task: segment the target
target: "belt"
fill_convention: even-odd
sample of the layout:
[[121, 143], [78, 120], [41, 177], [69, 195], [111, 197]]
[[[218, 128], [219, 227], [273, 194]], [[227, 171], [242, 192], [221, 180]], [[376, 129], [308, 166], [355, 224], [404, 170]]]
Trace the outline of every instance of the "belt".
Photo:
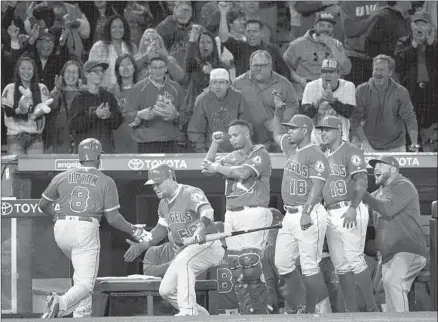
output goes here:
[[301, 211], [302, 211], [303, 207], [303, 206], [299, 205], [301, 206], [286, 206], [286, 205], [283, 207], [285, 211], [292, 214], [297, 213]]
[[93, 222], [93, 218], [95, 217], [76, 216], [58, 215], [57, 218], [57, 220], [71, 220], [82, 221]]
[[328, 210], [332, 210], [339, 209], [346, 207], [349, 207], [351, 203], [350, 201], [346, 202], [342, 201], [331, 205], [327, 205], [324, 207]]
[[256, 208], [261, 206], [257, 206], [255, 205], [253, 206], [243, 206], [231, 208], [227, 208], [227, 212], [228, 211], [236, 212], [244, 210], [248, 208]]

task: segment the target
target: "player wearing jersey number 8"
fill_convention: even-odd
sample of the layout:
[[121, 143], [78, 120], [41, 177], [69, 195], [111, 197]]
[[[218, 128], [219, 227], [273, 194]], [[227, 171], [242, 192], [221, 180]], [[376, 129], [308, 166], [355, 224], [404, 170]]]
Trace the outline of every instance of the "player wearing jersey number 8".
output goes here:
[[[281, 192], [286, 214], [283, 220], [283, 226], [278, 233], [275, 251], [275, 263], [282, 282], [285, 286], [282, 290], [285, 300], [286, 312], [291, 314], [306, 313], [314, 313], [318, 298], [326, 298], [328, 294], [319, 266], [322, 256], [322, 252], [327, 220], [327, 212], [321, 204], [322, 192], [328, 173], [328, 161], [318, 146], [312, 145], [310, 139], [313, 128], [313, 121], [305, 115], [297, 114], [287, 123], [281, 123], [288, 129], [286, 134], [280, 123], [283, 116], [284, 109], [280, 98], [274, 95], [274, 101], [276, 108], [273, 121], [274, 139], [279, 144], [287, 158], [283, 174]], [[296, 268], [295, 263], [299, 256], [304, 278]]]
[[344, 295], [345, 306], [346, 312], [354, 312], [358, 310], [356, 300], [356, 283], [360, 289], [363, 295], [369, 311], [376, 311], [377, 307], [374, 298], [370, 273], [363, 254], [369, 216], [367, 207], [362, 203], [362, 199], [366, 192], [368, 184], [366, 165], [362, 151], [356, 146], [342, 140], [342, 123], [340, 118], [333, 116], [325, 116], [316, 127], [320, 129], [322, 142], [327, 148], [325, 153], [329, 163], [330, 170], [328, 178], [323, 190], [323, 196], [328, 215], [327, 240], [332, 261], [338, 275], [341, 288]]
[[[103, 214], [110, 225], [139, 239], [146, 235], [145, 231], [128, 223], [118, 211], [120, 207], [117, 188], [113, 179], [104, 174], [99, 170], [102, 147], [98, 140], [90, 138], [82, 141], [78, 147], [79, 160], [81, 164], [80, 168], [70, 169], [55, 176], [42, 195], [39, 206], [44, 213], [50, 216], [56, 221], [54, 227], [54, 235], [56, 243], [71, 261], [74, 269], [73, 281], [75, 285], [62, 296], [53, 293], [49, 296], [46, 308], [42, 318], [52, 318], [66, 316], [73, 312], [73, 317], [91, 317], [91, 296], [99, 266], [100, 241], [99, 236], [99, 223]], [[56, 213], [53, 206], [55, 202], [60, 203], [60, 212]]]

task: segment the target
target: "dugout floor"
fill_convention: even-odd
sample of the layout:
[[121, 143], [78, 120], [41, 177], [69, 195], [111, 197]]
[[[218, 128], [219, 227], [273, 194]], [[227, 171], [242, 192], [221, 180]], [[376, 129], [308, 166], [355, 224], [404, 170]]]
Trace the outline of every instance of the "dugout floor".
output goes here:
[[[251, 321], [262, 321], [266, 322], [283, 321], [315, 321], [338, 322], [401, 322], [430, 321], [437, 322], [437, 312], [410, 312], [408, 313], [348, 313], [324, 315], [302, 315], [298, 316], [294, 315], [248, 315], [242, 316], [238, 315], [218, 316], [188, 316], [184, 317], [146, 316], [118, 317], [84, 318], [80, 322], [102, 322], [107, 321], [116, 322], [152, 322], [201, 321], [205, 322], [212, 321], [234, 321], [238, 322]], [[4, 321], [19, 322], [33, 322], [41, 320], [39, 319], [1, 319]], [[54, 319], [51, 321], [65, 321], [65, 319]]]

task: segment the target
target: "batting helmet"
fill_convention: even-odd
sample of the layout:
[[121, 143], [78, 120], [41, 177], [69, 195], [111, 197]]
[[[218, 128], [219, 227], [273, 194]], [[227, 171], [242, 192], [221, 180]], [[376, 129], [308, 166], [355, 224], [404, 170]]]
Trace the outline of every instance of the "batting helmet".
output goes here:
[[102, 150], [102, 146], [98, 139], [92, 138], [88, 138], [82, 141], [81, 141], [78, 147], [79, 162], [80, 161], [94, 161], [99, 159], [99, 157], [103, 151]]
[[157, 166], [150, 169], [148, 173], [148, 181], [144, 184], [146, 185], [150, 185], [159, 184], [165, 180], [169, 178], [177, 179], [176, 178], [174, 170], [168, 165], [166, 164], [161, 164]]

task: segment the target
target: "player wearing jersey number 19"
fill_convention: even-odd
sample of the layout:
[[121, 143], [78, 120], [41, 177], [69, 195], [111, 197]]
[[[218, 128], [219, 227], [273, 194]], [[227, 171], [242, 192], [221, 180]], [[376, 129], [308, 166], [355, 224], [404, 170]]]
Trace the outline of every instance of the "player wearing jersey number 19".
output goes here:
[[[73, 312], [73, 317], [91, 317], [91, 296], [99, 266], [100, 241], [99, 236], [99, 223], [103, 214], [111, 226], [131, 235], [136, 239], [140, 240], [147, 235], [146, 231], [127, 222], [118, 210], [120, 208], [117, 188], [113, 179], [98, 170], [102, 151], [101, 143], [92, 137], [81, 141], [78, 147], [79, 160], [81, 167], [63, 172], [54, 177], [42, 195], [39, 206], [44, 213], [52, 217], [55, 222], [54, 229], [54, 236], [57, 244], [68, 258], [72, 261], [74, 272], [73, 278], [74, 286], [61, 296], [53, 293], [49, 296], [46, 309], [41, 318], [52, 318], [66, 316]], [[59, 213], [55, 212], [53, 205], [56, 201], [60, 207]]]
[[356, 283], [363, 295], [369, 311], [377, 311], [371, 280], [370, 273], [363, 254], [369, 216], [367, 207], [362, 203], [362, 199], [366, 192], [368, 184], [367, 171], [363, 153], [357, 146], [342, 140], [342, 123], [340, 118], [333, 116], [325, 116], [315, 128], [320, 129], [322, 142], [327, 148], [326, 153], [330, 169], [329, 175], [323, 190], [323, 196], [328, 215], [327, 238], [331, 259], [338, 275], [341, 288], [344, 295], [345, 306], [346, 312], [354, 312], [358, 310], [356, 300]]
[[[214, 211], [202, 190], [192, 186], [178, 183], [173, 169], [166, 164], [162, 164], [150, 169], [148, 173], [148, 180], [144, 185], [151, 185], [160, 200], [158, 208], [158, 222], [155, 228], [151, 231], [152, 240], [137, 244], [132, 244], [125, 254], [125, 261], [130, 262], [151, 246], [155, 245], [167, 236], [169, 230], [174, 242], [181, 250], [176, 256], [168, 268], [161, 282], [159, 290], [160, 295], [179, 311], [178, 315], [209, 315], [208, 311], [196, 302], [195, 282], [196, 276], [210, 268], [219, 264], [223, 257], [225, 252], [220, 240], [205, 242], [205, 235], [218, 232], [214, 223]], [[184, 247], [184, 239], [194, 237], [199, 243]]]
[[[328, 292], [319, 265], [322, 258], [322, 251], [327, 222], [327, 212], [321, 204], [322, 190], [328, 175], [328, 162], [321, 150], [310, 142], [311, 133], [313, 129], [313, 122], [309, 117], [299, 114], [295, 115], [288, 123], [281, 123], [284, 104], [278, 96], [274, 94], [274, 101], [276, 108], [273, 121], [274, 139], [281, 147], [287, 158], [283, 174], [281, 192], [286, 214], [283, 220], [283, 226], [278, 233], [275, 251], [275, 264], [282, 280], [286, 309], [286, 313], [314, 313], [318, 298], [327, 298]], [[296, 268], [296, 260], [300, 257], [303, 278]], [[287, 134], [280, 124], [282, 124], [288, 129]]]

